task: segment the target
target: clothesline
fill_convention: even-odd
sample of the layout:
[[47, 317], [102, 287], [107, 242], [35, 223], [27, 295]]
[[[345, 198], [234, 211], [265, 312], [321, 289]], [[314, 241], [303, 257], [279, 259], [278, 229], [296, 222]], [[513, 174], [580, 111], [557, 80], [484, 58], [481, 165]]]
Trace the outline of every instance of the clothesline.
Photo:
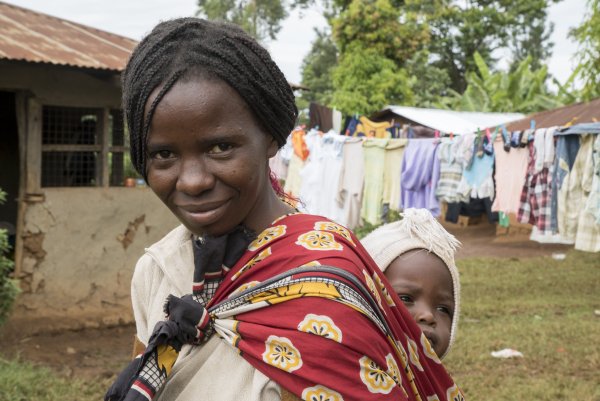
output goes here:
[[454, 222], [468, 206], [476, 204], [485, 209], [490, 219], [499, 219], [501, 224], [507, 224], [507, 214], [515, 214], [519, 221], [533, 225], [532, 239], [542, 242], [574, 243], [577, 249], [598, 252], [600, 248], [600, 142], [600, 135], [586, 135], [600, 132], [600, 124], [560, 129], [556, 127], [510, 132], [501, 129], [475, 134], [437, 138], [378, 138], [356, 137], [295, 129], [288, 142], [271, 162], [271, 169], [285, 181], [284, 189], [289, 194], [300, 199], [307, 211], [328, 217], [352, 229], [364, 222], [379, 224], [388, 211], [412, 207], [428, 208], [436, 217], [440, 214], [440, 201], [448, 204], [446, 219]]

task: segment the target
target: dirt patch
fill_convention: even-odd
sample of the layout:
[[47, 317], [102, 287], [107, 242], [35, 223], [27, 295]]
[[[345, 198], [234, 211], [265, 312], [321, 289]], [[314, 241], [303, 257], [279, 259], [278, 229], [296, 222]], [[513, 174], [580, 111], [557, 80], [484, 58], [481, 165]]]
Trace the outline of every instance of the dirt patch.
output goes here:
[[496, 236], [496, 225], [483, 222], [476, 225], [464, 227], [455, 224], [443, 223], [444, 227], [461, 241], [462, 245], [457, 254], [457, 259], [477, 257], [520, 258], [525, 258], [543, 256], [549, 256], [553, 253], [566, 253], [573, 246], [558, 244], [543, 244], [529, 240], [529, 234], [522, 234], [502, 236]]
[[110, 328], [75, 331], [65, 331], [54, 333], [49, 333], [23, 337], [7, 329], [3, 329], [0, 333], [0, 356], [11, 359], [18, 358], [48, 367], [67, 377], [76, 377], [84, 379], [105, 378], [111, 377], [121, 371], [130, 359], [135, 329], [134, 326], [123, 326]]
[[[11, 358], [18, 356], [22, 359], [47, 366], [68, 377], [78, 377], [83, 379], [106, 378], [116, 375], [130, 359], [135, 329], [132, 325], [118, 327], [67, 331], [55, 333], [43, 333], [32, 336], [22, 336], [15, 328], [5, 327], [0, 333], [0, 356]], [[529, 240], [527, 236], [496, 237], [495, 226], [485, 223], [474, 226], [463, 227], [445, 223], [445, 227], [461, 241], [463, 245], [457, 255], [458, 259], [478, 257], [521, 258], [543, 256], [548, 256], [556, 252], [563, 253], [570, 249], [570, 246], [540, 244]]]

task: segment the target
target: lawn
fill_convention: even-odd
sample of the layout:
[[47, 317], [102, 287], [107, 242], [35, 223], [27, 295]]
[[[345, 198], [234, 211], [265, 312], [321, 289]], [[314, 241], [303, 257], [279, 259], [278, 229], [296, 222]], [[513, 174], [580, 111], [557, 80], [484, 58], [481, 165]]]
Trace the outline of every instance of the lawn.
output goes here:
[[[458, 338], [445, 364], [463, 390], [467, 400], [502, 401], [534, 401], [557, 400], [600, 401], [600, 317], [595, 316], [594, 310], [600, 309], [600, 255], [571, 251], [562, 262], [550, 258], [514, 259], [468, 259], [458, 261], [462, 285], [462, 307]], [[101, 399], [108, 384], [106, 378], [100, 383], [85, 383], [81, 381], [65, 379], [53, 372], [27, 363], [0, 359], [0, 401], [89, 401]], [[516, 359], [498, 359], [491, 357], [490, 351], [512, 348], [524, 353], [524, 357]]]
[[[462, 287], [462, 312], [457, 342], [444, 363], [465, 393], [467, 400], [506, 401], [528, 401], [561, 400], [600, 401], [600, 318], [593, 313], [600, 308], [600, 255], [571, 251], [562, 262], [550, 258], [518, 259], [469, 259], [459, 261]], [[490, 351], [512, 348], [524, 353], [524, 357], [516, 359], [498, 359], [491, 357]]]

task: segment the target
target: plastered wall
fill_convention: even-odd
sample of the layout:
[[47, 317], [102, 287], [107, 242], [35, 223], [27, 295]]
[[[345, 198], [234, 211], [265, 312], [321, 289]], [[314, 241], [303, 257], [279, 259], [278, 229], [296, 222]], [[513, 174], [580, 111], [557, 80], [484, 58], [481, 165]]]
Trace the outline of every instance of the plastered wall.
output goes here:
[[179, 223], [149, 188], [46, 188], [44, 192], [46, 200], [28, 205], [25, 217], [23, 235], [23, 261], [19, 275], [23, 292], [19, 297], [13, 311], [12, 321], [43, 319], [45, 329], [94, 327], [127, 323], [132, 321], [130, 302], [130, 281], [136, 261], [143, 253], [145, 248], [161, 238]]

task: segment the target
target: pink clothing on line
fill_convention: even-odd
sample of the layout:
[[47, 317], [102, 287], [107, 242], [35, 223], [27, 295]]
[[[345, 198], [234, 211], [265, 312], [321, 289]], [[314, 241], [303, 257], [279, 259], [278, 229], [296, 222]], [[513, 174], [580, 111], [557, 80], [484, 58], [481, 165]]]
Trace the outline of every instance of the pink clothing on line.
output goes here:
[[517, 214], [519, 209], [521, 192], [525, 183], [528, 161], [529, 148], [515, 148], [511, 147], [509, 153], [504, 150], [502, 141], [495, 141], [494, 146], [495, 160], [496, 164], [495, 171], [496, 195], [492, 207], [492, 211], [501, 211], [505, 213], [512, 213]]

